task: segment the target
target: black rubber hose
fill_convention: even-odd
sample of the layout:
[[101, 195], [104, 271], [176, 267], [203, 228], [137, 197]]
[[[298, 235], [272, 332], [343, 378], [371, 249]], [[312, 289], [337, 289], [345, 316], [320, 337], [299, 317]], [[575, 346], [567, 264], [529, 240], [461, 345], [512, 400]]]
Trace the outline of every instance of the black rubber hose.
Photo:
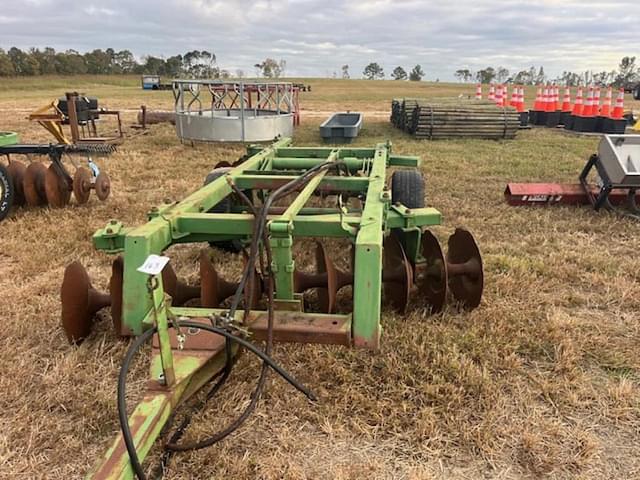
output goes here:
[[[145, 480], [146, 478], [138, 457], [135, 445], [128, 421], [126, 402], [126, 380], [130, 365], [135, 355], [142, 346], [158, 331], [154, 326], [136, 338], [127, 351], [119, 374], [117, 394], [118, 416], [123, 437], [133, 470], [138, 480]], [[263, 360], [264, 364], [274, 370], [296, 389], [313, 401], [317, 400], [312, 392], [293, 378], [269, 356], [251, 343], [221, 328], [189, 321], [178, 321], [178, 326], [203, 330], [220, 335], [242, 346]]]

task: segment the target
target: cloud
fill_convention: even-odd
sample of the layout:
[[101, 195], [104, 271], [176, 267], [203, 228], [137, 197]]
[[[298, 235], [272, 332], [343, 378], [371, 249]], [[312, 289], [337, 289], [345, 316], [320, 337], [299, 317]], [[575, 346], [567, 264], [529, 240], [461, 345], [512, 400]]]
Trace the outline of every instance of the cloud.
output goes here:
[[431, 2], [412, 0], [179, 0], [107, 0], [95, 3], [78, 0], [28, 0], [24, 2], [5, 2], [0, 22], [3, 26], [0, 46], [6, 49], [14, 45], [22, 48], [52, 46], [57, 49], [91, 50], [97, 48], [129, 49], [139, 57], [147, 54], [168, 56], [194, 49], [204, 49], [215, 52], [221, 67], [252, 72], [255, 63], [269, 56], [287, 61], [287, 75], [322, 76], [340, 71], [341, 64], [349, 64], [353, 78], [360, 76], [364, 66], [373, 61], [380, 63], [387, 73], [400, 64], [407, 70], [420, 63], [430, 79], [453, 80], [453, 72], [459, 68], [477, 69], [500, 65], [514, 71], [542, 64], [551, 76], [566, 70], [608, 70], [615, 68], [621, 57], [636, 53], [636, 39], [640, 16], [636, 1], [527, 0]]

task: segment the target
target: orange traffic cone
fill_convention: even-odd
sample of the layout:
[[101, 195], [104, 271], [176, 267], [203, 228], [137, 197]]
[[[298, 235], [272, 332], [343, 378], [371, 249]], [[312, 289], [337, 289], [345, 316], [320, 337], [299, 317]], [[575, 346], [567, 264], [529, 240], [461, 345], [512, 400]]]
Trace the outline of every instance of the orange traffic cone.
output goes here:
[[594, 92], [593, 105], [593, 114], [594, 116], [598, 116], [600, 112], [600, 88], [598, 87], [597, 86]]
[[490, 84], [488, 96], [488, 100], [496, 102], [495, 101], [495, 86], [494, 84]]
[[616, 101], [615, 106], [613, 110], [610, 118], [615, 119], [622, 119], [624, 112], [624, 88], [620, 88]]
[[609, 87], [604, 98], [600, 112], [600, 116], [605, 117], [609, 117], [611, 113], [612, 97], [612, 89], [613, 88]]
[[542, 87], [538, 85], [537, 87], [536, 94], [536, 98], [535, 98], [533, 110], [536, 111], [541, 111], [543, 110], [542, 97]]
[[502, 97], [502, 101], [501, 106], [504, 107], [508, 106], [509, 103], [508, 98], [508, 93], [509, 95], [508, 89], [508, 85], [503, 85]]
[[580, 85], [580, 87], [578, 87], [578, 91], [576, 96], [576, 100], [573, 106], [572, 115], [573, 115], [577, 116], [582, 115], [583, 105], [583, 89]]
[[476, 86], [476, 90], [475, 99], [478, 100], [482, 100], [482, 86], [479, 82]]
[[551, 111], [551, 107], [550, 102], [551, 104], [550, 91], [549, 87], [548, 85], [544, 87], [542, 99], [543, 111], [547, 112]]
[[593, 117], [593, 96], [594, 92], [593, 91], [593, 87], [589, 87], [588, 92], [588, 94], [581, 115], [583, 117]]
[[564, 96], [561, 108], [562, 112], [571, 112], [571, 100], [570, 89], [568, 86], [565, 90]]
[[517, 111], [521, 113], [525, 111], [524, 96], [524, 88], [525, 87], [521, 86], [518, 88], [517, 105]]
[[502, 96], [503, 94], [502, 85], [497, 85], [496, 90], [495, 96], [495, 100], [494, 100], [497, 106], [501, 106], [502, 104]]
[[514, 87], [512, 92], [511, 99], [509, 103], [509, 105], [515, 108], [517, 108], [518, 104], [518, 87]]

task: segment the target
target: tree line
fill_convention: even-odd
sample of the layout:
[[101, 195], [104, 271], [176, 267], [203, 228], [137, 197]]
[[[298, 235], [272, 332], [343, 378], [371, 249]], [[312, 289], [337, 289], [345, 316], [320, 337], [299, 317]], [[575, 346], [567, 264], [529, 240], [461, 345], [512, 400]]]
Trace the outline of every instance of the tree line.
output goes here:
[[[421, 81], [425, 74], [420, 64], [418, 64], [407, 74], [403, 67], [399, 66], [395, 67], [391, 74], [391, 78], [395, 80], [400, 80]], [[372, 62], [365, 67], [363, 71], [363, 75], [365, 79], [373, 80], [385, 78], [384, 68], [376, 62]], [[350, 76], [348, 71], [349, 67], [348, 65], [342, 65], [342, 78], [348, 79]]]
[[459, 81], [468, 82], [474, 80], [482, 84], [497, 83], [510, 83], [524, 85], [534, 85], [549, 82], [572, 86], [592, 84], [599, 86], [606, 86], [610, 85], [621, 87], [640, 82], [640, 69], [636, 64], [636, 57], [625, 56], [621, 60], [616, 70], [595, 72], [590, 70], [582, 72], [563, 71], [561, 75], [550, 79], [545, 73], [543, 66], [538, 67], [532, 66], [528, 69], [512, 72], [501, 66], [495, 68], [490, 66], [475, 72], [468, 69], [459, 69], [453, 74]]
[[[50, 47], [23, 50], [12, 46], [9, 50], [0, 49], [0, 77], [17, 76], [30, 76], [56, 74], [62, 75], [85, 74], [150, 74], [171, 77], [187, 76], [193, 78], [228, 78], [232, 76], [240, 78], [245, 77], [242, 70], [229, 71], [218, 66], [215, 53], [205, 50], [193, 50], [181, 55], [176, 55], [165, 58], [148, 55], [143, 57], [139, 63], [130, 50], [98, 49], [83, 53], [73, 50], [57, 51]], [[286, 61], [268, 58], [263, 61], [255, 64], [256, 75], [268, 78], [277, 78], [285, 75]]]

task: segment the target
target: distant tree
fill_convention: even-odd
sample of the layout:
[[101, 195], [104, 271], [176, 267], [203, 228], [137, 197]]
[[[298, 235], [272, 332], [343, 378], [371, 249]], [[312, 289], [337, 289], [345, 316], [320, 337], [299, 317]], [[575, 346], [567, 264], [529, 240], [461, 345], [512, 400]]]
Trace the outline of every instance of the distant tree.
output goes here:
[[344, 79], [348, 79], [350, 78], [349, 69], [349, 65], [347, 64], [344, 65], [343, 64], [341, 68], [342, 72], [342, 78]]
[[409, 74], [409, 80], [412, 81], [421, 81], [425, 74], [420, 65], [419, 64], [415, 66], [414, 66], [410, 73]]
[[100, 49], [96, 49], [91, 52], [84, 53], [84, 58], [87, 70], [87, 73], [94, 74], [109, 74], [112, 70], [113, 58], [111, 54]]
[[160, 58], [149, 55], [144, 57], [143, 58], [142, 70], [145, 74], [158, 75], [162, 74], [164, 67], [164, 60]]
[[487, 67], [487, 68], [480, 70], [476, 72], [476, 80], [480, 83], [487, 84], [493, 82], [496, 76], [496, 73], [493, 67]]
[[13, 65], [15, 72], [19, 75], [23, 75], [30, 76], [39, 74], [39, 65], [37, 59], [25, 52], [13, 46], [8, 52], [8, 55]]
[[496, 80], [500, 83], [502, 83], [506, 81], [509, 76], [509, 70], [501, 66], [496, 70]]
[[459, 81], [464, 82], [469, 82], [473, 77], [473, 76], [472, 72], [468, 69], [458, 69], [454, 74], [454, 75]]
[[394, 80], [406, 80], [407, 78], [407, 73], [400, 65], [393, 70], [392, 75], [391, 75]]
[[245, 74], [243, 70], [241, 69], [236, 69], [235, 73], [236, 77], [237, 78], [241, 79], [244, 78]]
[[638, 69], [635, 62], [636, 58], [635, 56], [631, 57], [626, 56], [622, 58], [622, 59], [619, 65], [619, 70], [614, 80], [615, 86], [620, 87], [634, 82], [639, 80], [639, 74]]
[[133, 73], [138, 65], [131, 51], [127, 50], [123, 50], [118, 52], [113, 52], [113, 61], [114, 71], [120, 73]]
[[536, 84], [540, 84], [545, 83], [547, 79], [543, 66], [540, 66], [538, 73], [535, 77], [534, 82]]
[[261, 63], [254, 65], [259, 70], [263, 77], [268, 78], [277, 78], [280, 76], [281, 72], [280, 64], [275, 60], [271, 58], [267, 58]]
[[279, 68], [279, 75], [278, 73], [277, 77], [285, 77], [285, 72], [287, 64], [286, 60], [282, 59], [281, 59], [278, 64]]
[[39, 74], [53, 74], [57, 73], [56, 67], [55, 52], [53, 48], [47, 47], [42, 51], [34, 48], [30, 49], [29, 54], [37, 61], [38, 65]]
[[11, 59], [3, 49], [0, 49], [0, 76], [4, 77], [8, 76], [12, 76], [16, 74], [13, 64], [11, 61]]
[[183, 67], [184, 61], [182, 55], [176, 55], [165, 59], [163, 67], [161, 73], [163, 75], [176, 78], [181, 76], [183, 72]]
[[219, 70], [216, 64], [216, 58], [215, 54], [204, 50], [200, 51], [194, 50], [186, 53], [182, 58], [184, 71], [193, 78], [219, 78]]
[[373, 62], [368, 65], [364, 68], [363, 74], [365, 78], [371, 80], [384, 78], [384, 74], [383, 69], [377, 62]]
[[81, 74], [87, 73], [87, 66], [84, 57], [74, 50], [70, 49], [63, 52], [56, 53], [56, 69], [57, 73], [66, 75]]

